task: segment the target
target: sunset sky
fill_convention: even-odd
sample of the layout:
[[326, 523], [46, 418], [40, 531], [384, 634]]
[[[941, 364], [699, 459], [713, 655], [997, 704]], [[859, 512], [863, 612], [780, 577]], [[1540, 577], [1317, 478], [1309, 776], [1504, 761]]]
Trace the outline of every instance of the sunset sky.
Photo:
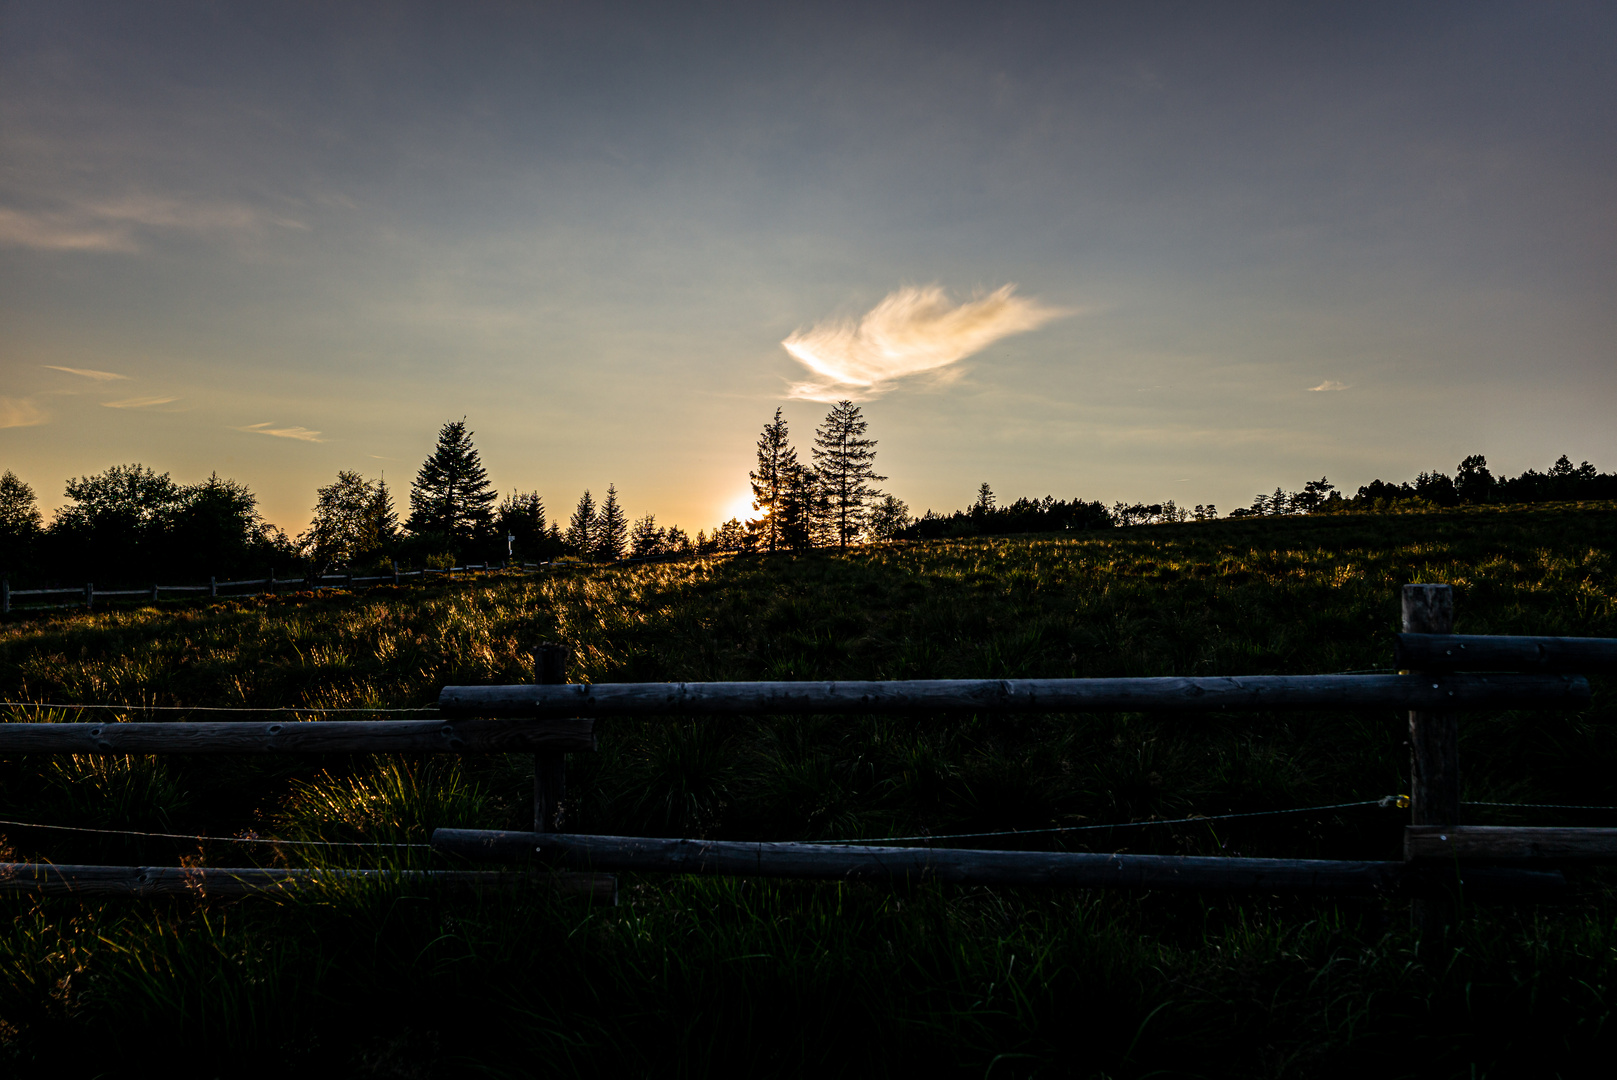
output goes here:
[[1347, 490], [1486, 454], [1497, 474], [1547, 467], [1559, 453], [1617, 470], [1617, 7], [1600, 3], [1310, 4], [83, 4], [0, 2], [0, 460], [55, 507], [66, 478], [137, 460], [190, 483], [215, 471], [250, 484], [269, 520], [295, 533], [339, 468], [385, 475], [401, 496], [445, 420], [467, 417], [494, 483], [542, 493], [554, 518], [614, 482], [628, 511], [697, 530], [738, 512], [759, 431], [780, 405], [803, 452], [830, 399], [861, 400], [888, 489], [916, 510], [965, 507], [985, 480], [1001, 495], [1235, 505], [1325, 475]]

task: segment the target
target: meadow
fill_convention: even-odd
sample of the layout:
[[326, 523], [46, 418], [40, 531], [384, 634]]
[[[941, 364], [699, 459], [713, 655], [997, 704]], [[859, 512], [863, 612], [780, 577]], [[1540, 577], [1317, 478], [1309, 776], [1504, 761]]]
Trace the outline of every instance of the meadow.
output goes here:
[[[13, 1072], [87, 1075], [184, 1066], [211, 1075], [311, 1070], [382, 1076], [758, 1073], [1194, 1076], [1569, 1074], [1612, 1045], [1617, 899], [1606, 873], [1581, 870], [1564, 902], [1470, 905], [1446, 939], [1418, 943], [1401, 901], [1108, 893], [623, 876], [620, 907], [592, 909], [531, 887], [471, 896], [366, 884], [311, 890], [294, 899], [149, 903], [3, 898], [10, 929], [0, 941], [0, 1058]], [[309, 707], [429, 705], [443, 685], [531, 680], [537, 643], [567, 643], [575, 681], [1276, 674], [1390, 670], [1401, 583], [1452, 583], [1458, 632], [1617, 636], [1617, 507], [1610, 504], [1499, 512], [1239, 520], [563, 571], [555, 576], [14, 617], [0, 625], [0, 696], [12, 701]], [[1364, 802], [1408, 791], [1404, 717], [1390, 712], [1300, 714], [722, 718], [603, 723], [599, 754], [572, 756], [565, 828], [586, 833], [817, 840], [1111, 826], [950, 844], [1203, 854], [1397, 858], [1406, 812], [1378, 806], [1140, 827], [1143, 821]], [[355, 852], [67, 833], [0, 824], [6, 859], [130, 864], [448, 866], [418, 847], [436, 826], [521, 827], [532, 820], [529, 758], [214, 758], [11, 757], [0, 761], [0, 818], [90, 828], [398, 844]], [[1593, 706], [1580, 713], [1467, 713], [1460, 729], [1465, 800], [1617, 805], [1611, 682], [1595, 677]], [[1617, 813], [1474, 806], [1472, 823], [1612, 824]], [[87, 719], [71, 709], [16, 706], [6, 721]]]

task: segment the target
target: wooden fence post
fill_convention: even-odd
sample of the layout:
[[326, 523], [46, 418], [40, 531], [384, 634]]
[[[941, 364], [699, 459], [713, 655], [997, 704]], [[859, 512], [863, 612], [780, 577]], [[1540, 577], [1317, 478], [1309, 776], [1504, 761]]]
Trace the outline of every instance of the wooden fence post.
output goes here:
[[87, 582], [85, 586], [85, 606], [87, 610], [93, 610], [94, 589], [93, 582]]
[[[565, 794], [565, 754], [557, 751], [541, 751], [534, 754], [534, 832], [558, 832], [560, 804]], [[544, 643], [537, 647], [534, 655], [537, 681], [542, 684], [553, 685], [566, 683], [570, 651], [564, 644]]]
[[274, 595], [276, 588], [276, 581], [275, 570], [272, 566], [269, 571], [267, 586], [267, 590], [270, 595]]
[[[1460, 807], [1458, 765], [1458, 716], [1452, 712], [1410, 711], [1408, 717], [1411, 758], [1411, 824], [1419, 826], [1450, 826], [1458, 824]], [[1405, 584], [1402, 590], [1402, 626], [1404, 633], [1453, 634], [1453, 594], [1450, 585]], [[1438, 933], [1452, 916], [1452, 906], [1442, 897], [1418, 898], [1412, 906], [1412, 919], [1424, 940]]]
[[396, 559], [391, 560], [392, 570], [392, 583], [396, 586], [400, 584], [400, 577]]
[[156, 583], [154, 583], [151, 588], [151, 594], [150, 599], [155, 604], [159, 598], [159, 590], [160, 586]]
[[217, 581], [216, 576], [210, 576], [209, 589], [209, 594], [210, 598], [216, 598], [218, 594], [217, 591]]

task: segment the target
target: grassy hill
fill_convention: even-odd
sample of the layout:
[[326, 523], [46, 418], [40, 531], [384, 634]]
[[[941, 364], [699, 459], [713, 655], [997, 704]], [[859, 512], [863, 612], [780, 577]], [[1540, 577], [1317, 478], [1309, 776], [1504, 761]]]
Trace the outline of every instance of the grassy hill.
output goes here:
[[[187, 1046], [231, 1072], [323, 1067], [379, 1075], [454, 1075], [464, 1072], [898, 1072], [931, 1065], [997, 1075], [1349, 1075], [1388, 1065], [1410, 1072], [1545, 1071], [1608, 1042], [1616, 903], [1596, 872], [1567, 907], [1477, 907], [1443, 949], [1416, 953], [1404, 906], [1392, 902], [1244, 899], [625, 877], [622, 907], [592, 911], [526, 891], [472, 899], [353, 887], [299, 900], [161, 904], [5, 901], [13, 930], [0, 946], [0, 1041], [15, 1060], [96, 1072], [143, 1050]], [[1536, 512], [1236, 521], [577, 571], [546, 578], [17, 618], [0, 625], [0, 687], [8, 700], [199, 705], [405, 706], [431, 703], [442, 684], [529, 680], [534, 644], [562, 640], [573, 648], [575, 681], [1316, 673], [1389, 668], [1401, 583], [1438, 580], [1455, 585], [1458, 631], [1617, 636], [1616, 510], [1558, 507]], [[769, 718], [612, 722], [596, 756], [574, 755], [568, 821], [578, 831], [758, 839], [817, 839], [1044, 829], [1366, 801], [1407, 790], [1403, 718], [1391, 712], [1311, 715]], [[518, 826], [532, 810], [526, 758], [161, 759], [15, 757], [0, 762], [0, 815], [16, 821], [214, 835], [419, 842], [437, 825]], [[1467, 714], [1461, 725], [1465, 799], [1617, 805], [1611, 691], [1601, 680], [1588, 712]], [[1395, 858], [1405, 814], [1367, 806], [1240, 820], [1013, 837], [1022, 846], [1185, 853]], [[308, 858], [277, 850], [0, 827], [11, 859], [237, 865]], [[1617, 824], [1617, 814], [1477, 808], [1472, 821]], [[363, 865], [439, 865], [418, 849], [396, 849]], [[70, 710], [9, 709], [8, 720], [77, 718]]]

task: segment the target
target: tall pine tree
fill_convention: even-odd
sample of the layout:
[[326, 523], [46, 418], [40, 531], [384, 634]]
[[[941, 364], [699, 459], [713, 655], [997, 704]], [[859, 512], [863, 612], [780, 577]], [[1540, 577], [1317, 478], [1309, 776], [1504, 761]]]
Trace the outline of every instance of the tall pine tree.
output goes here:
[[409, 530], [417, 535], [430, 536], [452, 543], [470, 541], [486, 535], [492, 524], [491, 507], [498, 495], [490, 484], [463, 418], [460, 422], [448, 422], [441, 428], [437, 445], [433, 453], [423, 464], [411, 488]]
[[628, 521], [618, 501], [614, 485], [610, 484], [596, 520], [595, 535], [595, 553], [598, 558], [609, 561], [621, 560], [624, 556], [628, 535]]
[[586, 489], [570, 519], [564, 538], [564, 544], [571, 553], [583, 558], [590, 558], [594, 555], [596, 544], [596, 524], [597, 516], [595, 504], [591, 492]]
[[836, 544], [844, 549], [863, 533], [869, 502], [883, 494], [872, 485], [887, 478], [874, 473], [875, 441], [864, 437], [868, 424], [862, 417], [860, 409], [849, 400], [837, 403], [816, 432], [813, 456], [822, 492], [829, 502], [828, 510]]
[[765, 427], [757, 444], [757, 469], [749, 474], [752, 489], [754, 509], [760, 511], [762, 517], [750, 523], [765, 548], [772, 552], [786, 545], [783, 533], [784, 516], [783, 512], [789, 486], [798, 467], [796, 451], [790, 446], [788, 427], [778, 407], [772, 422]]

